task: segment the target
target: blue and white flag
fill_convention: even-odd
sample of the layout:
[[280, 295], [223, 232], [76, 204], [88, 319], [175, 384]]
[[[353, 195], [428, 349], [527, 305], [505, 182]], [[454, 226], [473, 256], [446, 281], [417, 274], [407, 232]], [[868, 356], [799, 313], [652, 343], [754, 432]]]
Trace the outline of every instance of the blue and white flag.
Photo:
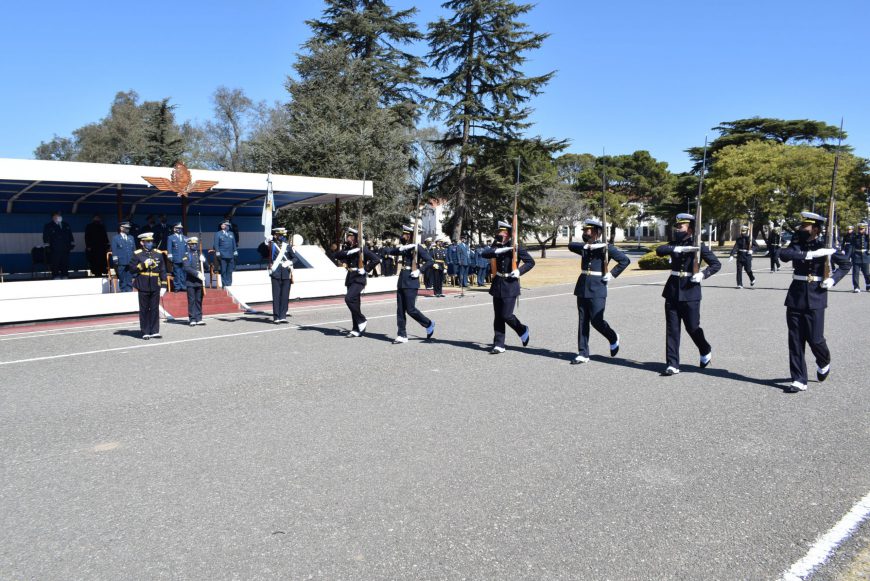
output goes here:
[[266, 240], [271, 239], [271, 235], [274, 209], [274, 199], [271, 176], [271, 171], [267, 175], [267, 192], [264, 201], [261, 222], [264, 228], [264, 236]]

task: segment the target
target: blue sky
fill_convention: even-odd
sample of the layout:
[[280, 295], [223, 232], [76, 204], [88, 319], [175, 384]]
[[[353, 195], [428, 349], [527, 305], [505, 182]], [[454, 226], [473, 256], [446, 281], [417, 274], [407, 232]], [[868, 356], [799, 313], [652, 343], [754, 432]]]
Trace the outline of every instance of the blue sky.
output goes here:
[[[835, 125], [844, 115], [850, 143], [859, 155], [870, 156], [870, 0], [739, 0], [579, 1], [541, 0], [526, 19], [532, 30], [552, 34], [541, 50], [529, 54], [528, 73], [536, 74], [555, 69], [558, 73], [541, 96], [534, 100], [531, 134], [571, 140], [568, 151], [617, 154], [644, 148], [678, 172], [690, 167], [684, 148], [701, 143], [718, 122], [754, 116], [819, 119]], [[180, 120], [205, 120], [211, 116], [210, 94], [220, 85], [242, 88], [252, 99], [272, 102], [287, 98], [283, 86], [300, 45], [311, 35], [303, 21], [320, 16], [324, 4], [318, 0], [128, 2], [47, 0], [42, 2], [15, 2], [5, 6], [0, 52], [0, 157], [31, 158], [34, 147], [54, 134], [67, 136], [76, 128], [105, 116], [116, 91], [134, 89], [147, 101], [170, 96]], [[438, 1], [418, 1], [420, 27], [444, 13]], [[397, 11], [413, 4], [397, 0], [391, 4]]]

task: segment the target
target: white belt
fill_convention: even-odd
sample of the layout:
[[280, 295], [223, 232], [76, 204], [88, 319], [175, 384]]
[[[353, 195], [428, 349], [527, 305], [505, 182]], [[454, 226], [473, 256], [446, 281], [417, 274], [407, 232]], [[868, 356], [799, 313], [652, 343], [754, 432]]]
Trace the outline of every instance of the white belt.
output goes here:
[[402, 269], [405, 270], [411, 270], [413, 269], [409, 266], [403, 266]]
[[819, 282], [823, 280], [823, 277], [820, 276], [810, 275], [805, 276], [801, 275], [793, 275], [793, 280], [808, 282]]
[[594, 271], [583, 271], [582, 274], [585, 274], [591, 276], [603, 276], [603, 274], [602, 272]]
[[671, 271], [670, 275], [672, 276], [676, 276], [681, 278], [686, 277], [691, 277], [693, 273], [686, 272], [682, 271]]
[[749, 252], [749, 250], [739, 249], [738, 248], [738, 252], [742, 252], [744, 253]]

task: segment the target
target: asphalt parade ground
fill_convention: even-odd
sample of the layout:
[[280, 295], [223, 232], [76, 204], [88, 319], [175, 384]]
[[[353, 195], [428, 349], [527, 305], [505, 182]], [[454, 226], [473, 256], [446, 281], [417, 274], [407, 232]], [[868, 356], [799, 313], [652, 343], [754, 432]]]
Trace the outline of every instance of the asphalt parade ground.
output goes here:
[[0, 579], [751, 579], [808, 578], [816, 555], [835, 552], [815, 577], [835, 578], [868, 536], [867, 523], [839, 535], [846, 543], [820, 544], [848, 514], [858, 514], [870, 491], [870, 400], [869, 396], [870, 293], [852, 294], [848, 277], [831, 293], [825, 331], [833, 357], [831, 377], [822, 385], [814, 381], [815, 364], [808, 350], [809, 391], [790, 395], [784, 300], [791, 273], [759, 270], [756, 289], [735, 290], [733, 263], [705, 282], [701, 323], [714, 350], [711, 368], [699, 369], [697, 349], [683, 333], [681, 375], [664, 378], [663, 272], [627, 274], [612, 283], [605, 317], [621, 336], [621, 352], [611, 359], [606, 340], [593, 331], [591, 363], [569, 365], [576, 352], [577, 315], [572, 283], [524, 290], [517, 316], [532, 329], [527, 349], [509, 329], [507, 353], [491, 356], [492, 306], [487, 293], [420, 299], [417, 305], [437, 323], [433, 342], [409, 319], [409, 343], [395, 346], [395, 299], [373, 296], [362, 307], [370, 321], [366, 338], [348, 339], [349, 316], [344, 304], [293, 306], [291, 324], [277, 326], [259, 316], [213, 316], [204, 328], [163, 323], [161, 340], [141, 341], [136, 326], [124, 321], [0, 335]]

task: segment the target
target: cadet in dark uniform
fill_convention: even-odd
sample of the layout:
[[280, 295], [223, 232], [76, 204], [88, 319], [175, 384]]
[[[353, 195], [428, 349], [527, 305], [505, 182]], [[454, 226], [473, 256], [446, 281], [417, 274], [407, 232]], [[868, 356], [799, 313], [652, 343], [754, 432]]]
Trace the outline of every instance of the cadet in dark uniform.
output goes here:
[[84, 235], [87, 261], [92, 274], [96, 277], [102, 277], [106, 272], [107, 267], [106, 260], [106, 256], [109, 246], [109, 241], [106, 229], [99, 214], [95, 214], [92, 220], [85, 228]]
[[[574, 293], [576, 297], [579, 316], [578, 333], [578, 354], [571, 364], [585, 363], [589, 361], [589, 348], [590, 324], [609, 341], [611, 357], [619, 352], [619, 336], [604, 319], [608, 282], [619, 275], [630, 263], [630, 259], [614, 245], [599, 241], [603, 225], [598, 219], [588, 218], [583, 223], [582, 243], [573, 242], [568, 245], [569, 250], [581, 256], [581, 273], [575, 286]], [[609, 259], [617, 261], [617, 266], [605, 274], [604, 269], [605, 245], [609, 254]]]
[[205, 273], [207, 260], [201, 251], [198, 237], [191, 237], [186, 240], [186, 246], [182, 260], [182, 271], [186, 280], [184, 282], [187, 296], [189, 321], [189, 326], [206, 325], [202, 320], [202, 305], [204, 294], [204, 287]]
[[183, 227], [182, 223], [176, 223], [173, 227], [173, 232], [168, 238], [166, 242], [168, 249], [167, 254], [173, 269], [173, 277], [174, 285], [173, 292], [180, 292], [185, 290], [187, 277], [185, 272], [183, 261], [187, 249], [186, 238], [183, 233]]
[[867, 224], [861, 222], [858, 226], [858, 232], [853, 234], [850, 238], [850, 244], [852, 272], [853, 293], [861, 293], [859, 273], [863, 274], [866, 291], [870, 291], [870, 238], [868, 235]]
[[220, 230], [215, 234], [214, 239], [213, 248], [215, 252], [215, 256], [219, 261], [219, 266], [221, 277], [221, 283], [224, 288], [232, 286], [232, 279], [235, 263], [235, 258], [238, 254], [236, 238], [231, 229], [231, 223], [228, 219], [220, 224]]
[[371, 271], [380, 261], [379, 257], [368, 249], [364, 249], [364, 267], [359, 269], [359, 259], [358, 230], [348, 227], [344, 248], [334, 254], [329, 258], [344, 262], [348, 272], [346, 276], [345, 285], [347, 289], [345, 301], [352, 315], [353, 327], [346, 337], [360, 337], [365, 330], [367, 322], [361, 311], [361, 293], [366, 285], [367, 277], [367, 272]]
[[773, 227], [770, 231], [766, 241], [770, 260], [770, 268], [771, 272], [777, 272], [780, 268], [779, 254], [781, 249], [781, 236], [777, 228]]
[[129, 234], [130, 226], [130, 222], [122, 222], [119, 226], [119, 233], [113, 237], [111, 242], [112, 262], [115, 269], [118, 282], [119, 292], [129, 292], [133, 290], [132, 281], [133, 274], [128, 268], [133, 256], [136, 247], [133, 237]]
[[296, 256], [287, 238], [287, 230], [282, 227], [272, 228], [273, 238], [271, 245], [271, 256], [269, 270], [269, 274], [271, 281], [272, 291], [273, 323], [288, 323], [287, 314], [289, 303], [289, 298], [293, 276], [293, 262]]
[[53, 212], [51, 221], [44, 226], [43, 241], [48, 247], [48, 257], [53, 279], [67, 279], [69, 272], [69, 256], [75, 245], [72, 231], [69, 224], [63, 222], [61, 212]]
[[133, 285], [139, 293], [139, 305], [140, 327], [143, 339], [160, 338], [159, 327], [159, 309], [160, 291], [166, 284], [166, 265], [162, 253], [153, 248], [153, 233], [147, 232], [138, 236], [142, 245], [141, 249], [136, 250], [129, 265], [129, 269], [134, 275]]
[[[409, 315], [426, 329], [427, 339], [431, 339], [436, 325], [416, 308], [416, 300], [420, 286], [419, 277], [433, 266], [434, 261], [426, 248], [414, 242], [414, 228], [410, 226], [403, 226], [403, 232], [400, 239], [401, 245], [396, 248], [390, 249], [390, 254], [401, 257], [402, 265], [399, 274], [396, 297], [397, 301], [397, 335], [393, 342], [394, 344], [407, 343], [406, 315]], [[417, 266], [413, 265], [413, 258], [415, 247], [417, 251]]]
[[[824, 317], [828, 296], [828, 290], [846, 275], [850, 266], [848, 257], [832, 248], [827, 248], [819, 235], [826, 218], [811, 212], [802, 212], [802, 222], [789, 246], [781, 251], [781, 259], [785, 262], [794, 262], [793, 280], [788, 290], [786, 298], [790, 373], [793, 380], [787, 391], [792, 393], [807, 390], [807, 371], [805, 357], [805, 349], [807, 342], [816, 360], [818, 381], [823, 382], [829, 376], [831, 357], [824, 335]], [[837, 267], [828, 278], [824, 278], [825, 264], [829, 255]]]
[[520, 276], [526, 273], [534, 267], [535, 261], [524, 247], [518, 246], [517, 259], [518, 268], [512, 271], [513, 251], [511, 225], [502, 221], [498, 221], [499, 232], [492, 247], [481, 255], [487, 259], [496, 259], [496, 274], [493, 278], [489, 294], [493, 297], [494, 317], [494, 335], [493, 346], [490, 353], [499, 354], [505, 352], [505, 325], [510, 326], [519, 336], [524, 347], [531, 340], [529, 327], [521, 323], [514, 313], [515, 306], [520, 293]]
[[712, 357], [712, 348], [705, 338], [703, 330], [700, 326], [701, 281], [713, 275], [720, 270], [721, 264], [712, 251], [701, 243], [701, 258], [709, 266], [705, 269], [693, 275], [695, 260], [696, 243], [694, 227], [695, 216], [685, 213], [677, 214], [672, 240], [656, 249], [657, 256], [670, 256], [671, 272], [661, 296], [665, 299], [666, 331], [666, 368], [664, 375], [674, 375], [680, 372], [679, 366], [680, 362], [679, 354], [681, 335], [681, 322], [699, 350], [701, 367], [705, 368], [710, 364]]
[[737, 289], [743, 289], [743, 271], [745, 270], [750, 280], [750, 286], [755, 286], [755, 277], [752, 268], [752, 257], [754, 250], [757, 250], [757, 244], [751, 238], [748, 226], [742, 226], [740, 235], [736, 240], [729, 255], [729, 262], [734, 261], [734, 255], [737, 254], [737, 269], [736, 273]]
[[433, 245], [432, 256], [434, 263], [431, 270], [432, 275], [433, 295], [436, 297], [444, 297], [443, 290], [443, 285], [446, 267], [446, 251], [444, 247], [443, 241], [439, 240]]

